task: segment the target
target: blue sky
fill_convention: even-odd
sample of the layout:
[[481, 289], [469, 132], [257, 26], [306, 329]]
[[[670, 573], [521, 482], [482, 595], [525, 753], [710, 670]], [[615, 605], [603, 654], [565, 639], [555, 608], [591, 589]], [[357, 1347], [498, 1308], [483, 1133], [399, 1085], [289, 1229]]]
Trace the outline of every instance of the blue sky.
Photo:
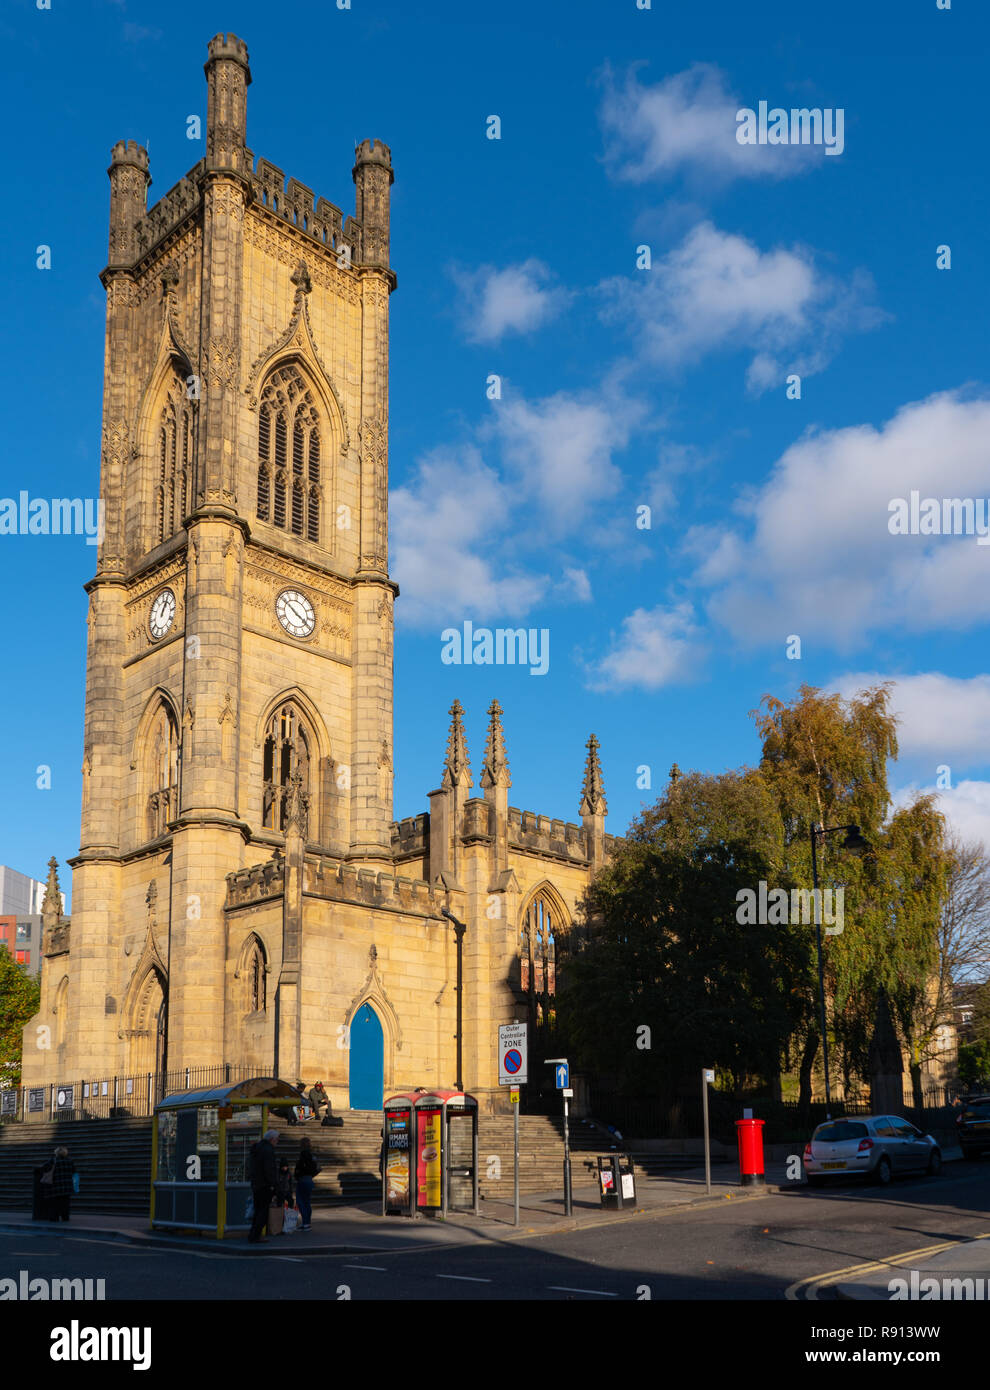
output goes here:
[[[205, 43], [219, 29], [236, 31], [251, 50], [248, 146], [350, 212], [353, 145], [368, 135], [386, 140], [393, 152], [391, 406], [392, 568], [397, 581], [395, 815], [415, 814], [439, 780], [451, 699], [465, 704], [473, 772], [480, 774], [487, 704], [502, 702], [516, 806], [576, 820], [586, 738], [599, 735], [613, 833], [662, 790], [670, 765], [719, 771], [759, 757], [750, 712], [767, 692], [789, 699], [803, 682], [851, 691], [877, 678], [895, 678], [903, 750], [891, 780], [901, 796], [950, 769], [941, 804], [964, 834], [990, 839], [990, 684], [986, 656], [990, 552], [971, 536], [891, 536], [887, 504], [908, 494], [984, 498], [990, 494], [984, 105], [990, 24], [979, 6], [915, 0], [875, 4], [688, 4], [538, 0], [493, 6], [356, 0], [343, 12], [331, 4], [159, 4], [10, 0], [0, 20], [9, 212], [1, 232], [9, 329], [2, 342], [7, 400], [2, 496], [95, 496], [98, 483], [109, 151], [119, 137], [149, 144], [155, 202], [203, 155], [203, 143], [186, 139], [188, 115], [205, 116]], [[0, 536], [3, 740], [0, 861], [41, 877], [51, 852], [62, 861], [78, 849], [86, 599], [96, 553], [82, 538]], [[549, 630], [550, 670], [442, 664], [440, 632], [463, 623]], [[735, 112], [759, 104], [844, 111], [842, 154], [811, 145], [740, 146]], [[51, 270], [36, 269], [37, 246], [51, 246]], [[785, 394], [790, 373], [801, 375], [800, 401]], [[938, 246], [951, 247], [951, 269], [936, 268]], [[801, 637], [801, 660], [786, 658], [789, 636]], [[40, 765], [51, 767], [51, 789], [35, 786]], [[486, 399], [490, 376], [501, 378], [501, 400]], [[501, 118], [501, 139], [486, 138], [489, 116]]]

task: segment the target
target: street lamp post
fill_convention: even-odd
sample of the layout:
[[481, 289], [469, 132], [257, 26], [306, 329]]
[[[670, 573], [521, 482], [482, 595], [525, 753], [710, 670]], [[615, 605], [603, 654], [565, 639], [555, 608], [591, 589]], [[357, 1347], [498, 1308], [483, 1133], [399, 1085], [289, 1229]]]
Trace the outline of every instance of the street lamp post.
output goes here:
[[825, 836], [843, 831], [848, 832], [841, 848], [854, 853], [863, 853], [867, 846], [857, 824], [851, 824], [826, 828], [822, 825], [813, 824], [810, 831], [812, 859], [817, 960], [826, 1104], [826, 1119], [831, 1120], [831, 1099], [829, 1073], [829, 1059], [821, 925], [822, 913], [820, 904], [817, 850], [819, 836], [824, 841]]
[[456, 1077], [455, 1086], [458, 1091], [463, 1091], [462, 1059], [463, 1008], [462, 1003], [463, 984], [462, 957], [463, 938], [466, 931], [466, 924], [457, 919], [447, 908], [441, 908], [442, 914], [451, 921], [454, 927], [456, 939]]

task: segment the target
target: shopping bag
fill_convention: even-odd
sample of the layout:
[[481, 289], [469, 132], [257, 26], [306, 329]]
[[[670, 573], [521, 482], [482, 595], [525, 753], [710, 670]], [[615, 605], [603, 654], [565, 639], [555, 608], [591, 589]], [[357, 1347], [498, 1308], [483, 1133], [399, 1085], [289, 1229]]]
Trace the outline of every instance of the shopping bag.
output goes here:
[[252, 1222], [254, 1215], [254, 1208], [253, 1195], [249, 1195], [247, 1198], [244, 1215], [246, 1222]]
[[285, 1234], [294, 1233], [297, 1229], [300, 1221], [299, 1212], [293, 1208], [289, 1208], [285, 1210], [283, 1221], [283, 1230]]
[[284, 1210], [281, 1204], [273, 1204], [269, 1210], [267, 1225], [269, 1236], [275, 1236], [281, 1234], [283, 1230]]
[[78, 1194], [80, 1190], [80, 1176], [78, 1172], [73, 1172], [72, 1177], [72, 1188], [74, 1194]]

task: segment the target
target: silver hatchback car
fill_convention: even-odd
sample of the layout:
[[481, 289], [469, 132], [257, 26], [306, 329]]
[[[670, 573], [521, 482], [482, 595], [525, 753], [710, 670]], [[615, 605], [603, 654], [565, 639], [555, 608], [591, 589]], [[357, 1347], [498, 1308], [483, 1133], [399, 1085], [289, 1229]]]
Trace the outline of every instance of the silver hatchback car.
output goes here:
[[936, 1176], [942, 1169], [942, 1153], [932, 1135], [924, 1134], [902, 1116], [881, 1115], [845, 1117], [829, 1121], [817, 1127], [805, 1148], [803, 1160], [809, 1186], [822, 1186], [828, 1178], [860, 1174], [873, 1177], [883, 1185], [889, 1184], [894, 1175], [916, 1169]]

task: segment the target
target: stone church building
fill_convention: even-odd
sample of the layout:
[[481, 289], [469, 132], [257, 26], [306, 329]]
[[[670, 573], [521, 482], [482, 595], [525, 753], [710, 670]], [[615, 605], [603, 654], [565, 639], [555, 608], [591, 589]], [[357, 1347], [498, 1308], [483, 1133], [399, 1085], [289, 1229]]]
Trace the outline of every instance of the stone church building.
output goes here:
[[336, 1108], [372, 1109], [389, 1089], [455, 1083], [457, 934], [444, 908], [467, 927], [463, 934], [463, 1084], [489, 1101], [499, 1095], [495, 1033], [500, 1022], [539, 1021], [554, 1006], [555, 939], [567, 932], [586, 886], [611, 849], [596, 739], [588, 742], [578, 826], [509, 807], [511, 781], [499, 704], [492, 702], [477, 796], [457, 701], [427, 813], [393, 821], [393, 622], [397, 587], [388, 572], [388, 307], [397, 280], [389, 264], [390, 148], [365, 140], [355, 152], [353, 217], [246, 148], [247, 46], [223, 33], [208, 44], [206, 156], [149, 210], [149, 155], [132, 140], [112, 149], [101, 482], [106, 523], [89, 603], [80, 851], [73, 861], [73, 918], [63, 920], [53, 860], [46, 903], [42, 1008], [24, 1031], [24, 1086], [230, 1064], [309, 1083], [322, 1078]]

